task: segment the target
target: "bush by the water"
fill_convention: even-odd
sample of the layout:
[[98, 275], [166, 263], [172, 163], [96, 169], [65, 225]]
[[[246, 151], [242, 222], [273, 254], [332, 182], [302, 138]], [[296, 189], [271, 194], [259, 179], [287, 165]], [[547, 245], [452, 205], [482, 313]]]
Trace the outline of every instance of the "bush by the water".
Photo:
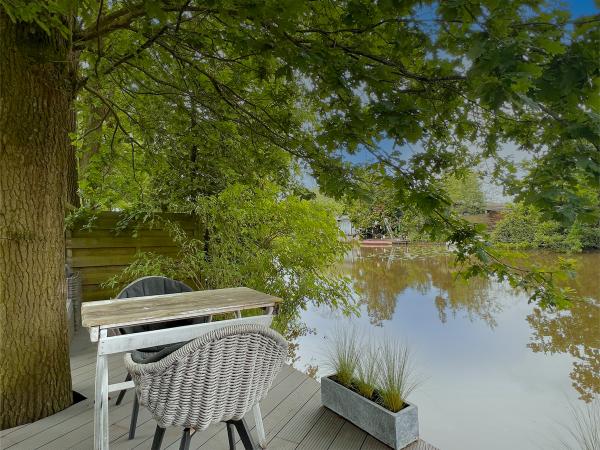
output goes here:
[[541, 213], [533, 207], [520, 204], [515, 204], [509, 206], [502, 220], [497, 223], [492, 235], [492, 240], [496, 243], [513, 248], [543, 248], [560, 251], [581, 251], [585, 249], [600, 249], [600, 224], [584, 224], [577, 222], [568, 227], [564, 227], [558, 222], [544, 219]]

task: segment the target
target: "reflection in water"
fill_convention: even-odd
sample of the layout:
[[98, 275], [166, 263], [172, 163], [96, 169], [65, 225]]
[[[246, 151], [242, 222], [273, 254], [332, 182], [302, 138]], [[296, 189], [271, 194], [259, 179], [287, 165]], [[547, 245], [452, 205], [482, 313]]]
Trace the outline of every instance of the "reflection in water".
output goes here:
[[[371, 324], [378, 325], [392, 318], [398, 297], [409, 288], [423, 294], [434, 291], [434, 300], [441, 323], [447, 323], [449, 313], [454, 317], [459, 313], [464, 313], [470, 321], [480, 319], [493, 329], [497, 325], [495, 315], [501, 312], [505, 297], [510, 296], [513, 290], [488, 279], [477, 278], [466, 280], [456, 276], [452, 263], [453, 257], [439, 248], [433, 246], [413, 247], [406, 248], [355, 248], [349, 257], [351, 263], [347, 267], [354, 284], [354, 289], [366, 306]], [[532, 329], [531, 341], [527, 346], [535, 352], [553, 353], [568, 353], [574, 358], [573, 369], [570, 375], [574, 386], [583, 400], [590, 401], [600, 390], [600, 253], [587, 253], [578, 256], [578, 275], [570, 284], [586, 301], [577, 301], [566, 311], [551, 311], [535, 307], [527, 319]], [[531, 253], [532, 258], [538, 263], [551, 263], [552, 253]]]
[[446, 323], [449, 313], [455, 315], [459, 312], [465, 312], [470, 320], [477, 319], [484, 320], [492, 329], [496, 324], [494, 315], [501, 311], [501, 304], [495, 300], [500, 294], [492, 285], [489, 280], [480, 278], [465, 280], [456, 276], [452, 269], [452, 257], [444, 252], [442, 248], [430, 246], [420, 248], [414, 246], [407, 248], [356, 248], [351, 255], [350, 275], [354, 283], [354, 289], [366, 305], [371, 322], [379, 326], [383, 320], [390, 320], [395, 310], [397, 299], [406, 289], [413, 289], [422, 294], [432, 291], [436, 292], [435, 303], [441, 322]]
[[[413, 399], [419, 406], [421, 431], [425, 439], [443, 449], [540, 449], [540, 435], [550, 435], [557, 429], [555, 420], [569, 421], [568, 403], [579, 398], [586, 401], [600, 397], [600, 252], [573, 256], [579, 264], [577, 277], [570, 283], [587, 301], [574, 303], [569, 310], [554, 312], [528, 304], [526, 296], [498, 282], [481, 279], [461, 280], [453, 271], [452, 258], [439, 248], [409, 246], [409, 248], [356, 248], [348, 257], [342, 269], [352, 280], [361, 315], [355, 323], [383, 336], [391, 334], [407, 340], [418, 356], [421, 368], [428, 381]], [[298, 367], [304, 369], [310, 364], [322, 364], [320, 349], [330, 330], [338, 320], [349, 321], [344, 317], [325, 308], [313, 308], [303, 313], [302, 318], [316, 334], [298, 337]], [[540, 262], [557, 256], [538, 253], [528, 253], [530, 261]]]
[[586, 401], [591, 401], [595, 395], [600, 394], [600, 308], [597, 300], [590, 300], [590, 303], [584, 302], [576, 302], [568, 311], [548, 312], [536, 307], [527, 319], [533, 330], [532, 341], [528, 345], [534, 352], [557, 353], [569, 353], [574, 359], [573, 368], [570, 374], [573, 387], [580, 393], [580, 398]]

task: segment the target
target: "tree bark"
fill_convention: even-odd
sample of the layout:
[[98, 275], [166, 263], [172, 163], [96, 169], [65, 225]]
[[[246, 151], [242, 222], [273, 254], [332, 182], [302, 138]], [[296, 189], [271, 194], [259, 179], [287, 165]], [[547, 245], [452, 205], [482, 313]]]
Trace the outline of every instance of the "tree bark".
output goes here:
[[49, 36], [33, 24], [13, 23], [0, 7], [0, 430], [37, 420], [68, 407], [72, 402], [65, 300], [64, 218], [66, 202], [67, 176], [72, 150], [68, 134], [73, 131], [72, 108], [72, 69], [67, 42], [58, 35]]

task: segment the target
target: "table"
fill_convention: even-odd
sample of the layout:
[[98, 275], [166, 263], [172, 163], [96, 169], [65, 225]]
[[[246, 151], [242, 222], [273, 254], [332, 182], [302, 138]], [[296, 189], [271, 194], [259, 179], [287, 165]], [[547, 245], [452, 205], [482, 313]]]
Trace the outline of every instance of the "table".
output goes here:
[[[191, 340], [215, 329], [232, 324], [251, 323], [270, 325], [274, 309], [281, 300], [276, 297], [243, 287], [201, 291], [90, 302], [82, 305], [82, 326], [88, 328], [92, 342], [98, 342], [95, 387], [94, 422], [94, 450], [105, 450], [109, 449], [108, 393], [134, 387], [132, 381], [108, 385], [107, 355], [136, 349]], [[236, 312], [236, 319], [190, 325], [130, 334], [109, 336], [109, 330], [125, 326], [140, 325], [209, 316], [228, 312]], [[259, 405], [255, 405], [254, 413], [260, 446], [266, 444]], [[264, 315], [241, 318], [241, 310], [261, 308], [265, 311]]]

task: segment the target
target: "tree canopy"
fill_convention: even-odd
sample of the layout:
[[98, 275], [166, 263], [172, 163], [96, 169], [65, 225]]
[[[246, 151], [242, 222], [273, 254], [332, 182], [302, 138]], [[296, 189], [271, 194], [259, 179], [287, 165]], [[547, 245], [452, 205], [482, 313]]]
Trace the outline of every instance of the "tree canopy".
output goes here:
[[[290, 183], [290, 164], [305, 162], [324, 193], [334, 196], [358, 196], [365, 191], [361, 172], [343, 156], [365, 150], [374, 155], [383, 182], [393, 189], [395, 202], [425, 215], [431, 233], [445, 232], [467, 259], [474, 255], [483, 263], [478, 271], [489, 271], [490, 250], [472, 243], [479, 230], [452, 216], [452, 185], [441, 190], [438, 182], [440, 173], [460, 174], [481, 161], [493, 160], [494, 175], [507, 183], [507, 189], [558, 221], [590, 220], [588, 208], [577, 187], [600, 188], [600, 99], [599, 16], [571, 20], [568, 12], [539, 1], [369, 2], [223, 2], [165, 1], [80, 3], [62, 0], [49, 3], [43, 8], [16, 1], [7, 6], [12, 18], [41, 24], [51, 33], [53, 26], [70, 40], [79, 58], [75, 80], [82, 159], [90, 160], [81, 185], [84, 201], [112, 207], [142, 203], [160, 209], [188, 209], [190, 198], [218, 193], [232, 180], [250, 184], [265, 177], [282, 184]], [[532, 161], [525, 177], [518, 180], [514, 166], [499, 152], [506, 142], [531, 155]], [[70, 12], [73, 19], [69, 27], [58, 25], [57, 19]], [[392, 142], [387, 151], [381, 142]]]

